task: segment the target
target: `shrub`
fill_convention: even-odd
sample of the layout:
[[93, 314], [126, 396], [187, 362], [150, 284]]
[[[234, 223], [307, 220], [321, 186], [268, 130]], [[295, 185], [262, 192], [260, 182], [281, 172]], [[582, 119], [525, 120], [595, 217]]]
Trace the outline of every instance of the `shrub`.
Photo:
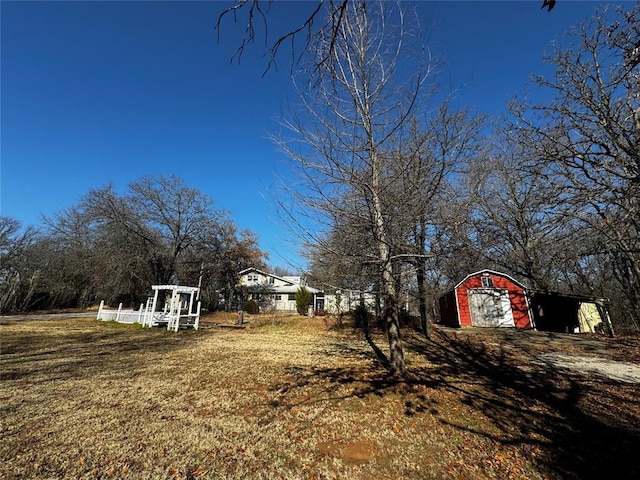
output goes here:
[[295, 295], [296, 308], [299, 314], [306, 315], [308, 307], [312, 302], [313, 298], [313, 295], [306, 287], [302, 286], [298, 288], [298, 289]]
[[252, 300], [248, 300], [244, 305], [244, 306], [243, 310], [249, 314], [255, 314], [259, 313], [259, 308], [258, 304], [254, 301]]

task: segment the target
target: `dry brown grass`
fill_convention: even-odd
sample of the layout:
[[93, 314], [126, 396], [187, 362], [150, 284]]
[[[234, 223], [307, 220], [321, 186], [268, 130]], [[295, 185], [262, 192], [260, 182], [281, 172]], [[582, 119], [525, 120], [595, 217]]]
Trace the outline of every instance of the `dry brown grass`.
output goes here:
[[[83, 319], [10, 322], [0, 326], [1, 407], [0, 479], [110, 478], [313, 479], [538, 479], [591, 478], [618, 465], [628, 478], [638, 473], [638, 460], [630, 455], [640, 439], [638, 387], [545, 369], [528, 361], [547, 346], [546, 341], [533, 347], [487, 333], [465, 334], [437, 329], [431, 342], [415, 334], [406, 334], [407, 361], [413, 375], [403, 383], [388, 378], [366, 341], [350, 329], [336, 331], [328, 317], [247, 316], [245, 329], [218, 327], [235, 323], [235, 314], [205, 317], [202, 330], [175, 333]], [[374, 337], [383, 348], [384, 337]]]

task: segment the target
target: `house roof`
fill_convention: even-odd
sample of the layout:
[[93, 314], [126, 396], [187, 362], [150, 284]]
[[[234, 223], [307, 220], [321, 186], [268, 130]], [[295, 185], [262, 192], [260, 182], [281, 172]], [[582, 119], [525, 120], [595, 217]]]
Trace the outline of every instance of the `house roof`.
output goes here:
[[290, 280], [291, 277], [281, 277], [271, 273], [269, 273], [253, 267], [251, 267], [238, 272], [239, 275], [243, 275], [250, 272], [254, 272], [259, 273], [263, 275], [272, 277], [283, 281], [290, 284], [294, 284], [295, 283]]
[[512, 277], [506, 274], [492, 270], [488, 269], [485, 269], [472, 273], [468, 275], [461, 281], [455, 285], [454, 290], [459, 288], [462, 284], [468, 280], [468, 279], [481, 274], [491, 274], [500, 276], [508, 279], [523, 289], [526, 289], [524, 285], [519, 282]]
[[296, 293], [300, 287], [303, 287], [312, 293], [321, 293], [321, 290], [308, 286], [296, 284], [288, 286], [277, 286], [273, 287], [267, 291], [278, 294], [283, 293], [281, 294]]
[[272, 277], [280, 280], [289, 285], [284, 285], [278, 286], [269, 284], [247, 285], [248, 291], [278, 294], [283, 294], [296, 293], [301, 286], [303, 286], [312, 293], [321, 293], [321, 290], [296, 282], [295, 279], [301, 279], [301, 276], [291, 276], [281, 277], [261, 270], [253, 267], [250, 267], [239, 272], [239, 275], [243, 275], [252, 272], [259, 273], [263, 275]]
[[312, 293], [321, 293], [322, 291], [312, 287], [304, 285], [297, 284], [281, 285], [280, 286], [268, 284], [257, 284], [253, 285], [246, 285], [245, 288], [250, 292], [272, 294], [283, 294], [296, 293], [301, 286], [305, 288]]
[[562, 298], [591, 303], [602, 302], [607, 303], [608, 299], [587, 295], [543, 290], [538, 289], [534, 290], [530, 289], [528, 294], [532, 297]]

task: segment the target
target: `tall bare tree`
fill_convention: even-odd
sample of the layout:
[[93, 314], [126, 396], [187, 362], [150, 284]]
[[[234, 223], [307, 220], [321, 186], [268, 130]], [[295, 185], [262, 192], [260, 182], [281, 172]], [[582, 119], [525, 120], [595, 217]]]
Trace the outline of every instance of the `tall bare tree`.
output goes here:
[[[397, 181], [392, 184], [395, 203], [401, 207], [398, 216], [405, 224], [406, 231], [398, 234], [405, 236], [406, 247], [402, 253], [408, 254], [403, 260], [412, 265], [415, 271], [419, 312], [423, 333], [429, 335], [427, 312], [427, 265], [433, 263], [431, 259], [436, 253], [433, 247], [433, 243], [442, 224], [438, 215], [439, 205], [449, 200], [445, 194], [454, 178], [458, 177], [478, 155], [482, 145], [481, 129], [486, 121], [483, 116], [473, 115], [467, 110], [453, 110], [446, 101], [430, 115], [424, 124], [413, 121], [409, 123], [408, 133], [394, 149], [391, 170]], [[391, 192], [389, 187], [387, 194]]]
[[393, 374], [403, 375], [406, 369], [398, 319], [398, 302], [394, 268], [395, 257], [403, 254], [404, 242], [396, 246], [398, 221], [397, 213], [403, 206], [385, 194], [398, 179], [389, 170], [392, 148], [421, 101], [429, 69], [423, 62], [427, 57], [420, 41], [419, 29], [409, 30], [410, 22], [404, 10], [397, 5], [382, 2], [369, 4], [359, 3], [349, 4], [337, 32], [322, 32], [317, 36], [306, 85], [313, 88], [300, 91], [301, 111], [291, 110], [286, 126], [289, 130], [289, 137], [279, 136], [276, 140], [298, 167], [300, 182], [287, 191], [301, 209], [290, 212], [306, 236], [310, 236], [322, 247], [322, 235], [346, 218], [349, 223], [359, 225], [369, 233], [373, 249], [360, 251], [359, 262], [375, 265], [384, 302], [384, 315], [390, 355], [390, 367]]

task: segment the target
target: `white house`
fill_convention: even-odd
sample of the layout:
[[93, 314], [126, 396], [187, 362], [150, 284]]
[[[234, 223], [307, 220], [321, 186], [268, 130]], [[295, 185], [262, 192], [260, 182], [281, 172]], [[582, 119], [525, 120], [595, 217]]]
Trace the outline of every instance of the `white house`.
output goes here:
[[355, 290], [344, 289], [342, 290], [336, 290], [335, 293], [329, 293], [325, 294], [325, 309], [328, 313], [335, 314], [339, 312], [346, 312], [354, 310], [359, 305], [363, 302], [369, 311], [374, 311], [376, 306], [376, 297], [373, 293], [367, 292], [363, 292]]
[[295, 294], [302, 285], [313, 294], [313, 308], [316, 310], [324, 310], [325, 306], [324, 295], [322, 291], [307, 285], [306, 279], [300, 276], [279, 276], [254, 268], [249, 268], [239, 272], [239, 285], [247, 294], [246, 300], [253, 300], [258, 304], [262, 311], [296, 311]]

